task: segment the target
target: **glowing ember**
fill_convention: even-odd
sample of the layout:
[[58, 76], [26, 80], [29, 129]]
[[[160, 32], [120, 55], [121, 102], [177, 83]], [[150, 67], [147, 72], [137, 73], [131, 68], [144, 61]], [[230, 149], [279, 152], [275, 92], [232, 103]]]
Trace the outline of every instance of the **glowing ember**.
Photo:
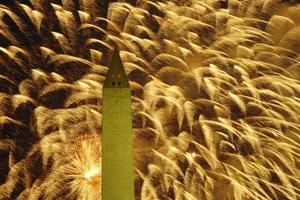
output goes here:
[[90, 169], [90, 170], [85, 173], [84, 172], [84, 176], [87, 180], [91, 181], [95, 177], [99, 176], [101, 171], [100, 170], [100, 169], [95, 167], [95, 168]]

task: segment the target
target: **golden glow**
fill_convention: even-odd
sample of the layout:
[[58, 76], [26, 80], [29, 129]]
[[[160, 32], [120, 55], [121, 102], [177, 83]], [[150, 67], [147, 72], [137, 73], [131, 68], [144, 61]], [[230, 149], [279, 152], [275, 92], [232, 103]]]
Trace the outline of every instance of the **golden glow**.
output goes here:
[[101, 172], [99, 168], [95, 167], [92, 168], [84, 173], [84, 177], [88, 180], [90, 181], [94, 179], [95, 177], [99, 176]]
[[112, 75], [114, 77], [112, 78], [120, 79], [121, 78], [121, 74], [117, 73]]
[[74, 155], [71, 157], [72, 161], [65, 167], [66, 175], [67, 179], [70, 180], [69, 185], [70, 183], [71, 192], [69, 195], [71, 196], [75, 194], [81, 199], [89, 199], [93, 200], [100, 199], [101, 195], [101, 152], [100, 139], [98, 135], [94, 135], [90, 136], [84, 136], [79, 138], [76, 142], [74, 148]]
[[[101, 193], [101, 134], [79, 137], [84, 132], [99, 133], [101, 129], [101, 101], [102, 85], [107, 68], [100, 64], [105, 55], [102, 50], [111, 48], [113, 42], [118, 43], [126, 72], [130, 78], [135, 139], [134, 146], [137, 186], [136, 197], [143, 200], [178, 199], [198, 200], [203, 199], [254, 199], [260, 200], [283, 199], [295, 200], [300, 199], [299, 155], [300, 143], [300, 73], [299, 68], [300, 48], [300, 17], [299, 6], [274, 0], [253, 0], [229, 1], [229, 13], [218, 9], [216, 0], [208, 0], [142, 1], [136, 7], [122, 2], [112, 3], [108, 13], [109, 19], [98, 16], [100, 11], [95, 1], [87, 0], [77, 1], [69, 0], [60, 5], [43, 1], [33, 1], [29, 7], [25, 2], [12, 7], [0, 4], [0, 36], [1, 40], [0, 55], [0, 137], [0, 199], [77, 199], [81, 200], [100, 199]], [[107, 32], [97, 25], [106, 20], [110, 26]], [[108, 33], [105, 41], [99, 35]]]

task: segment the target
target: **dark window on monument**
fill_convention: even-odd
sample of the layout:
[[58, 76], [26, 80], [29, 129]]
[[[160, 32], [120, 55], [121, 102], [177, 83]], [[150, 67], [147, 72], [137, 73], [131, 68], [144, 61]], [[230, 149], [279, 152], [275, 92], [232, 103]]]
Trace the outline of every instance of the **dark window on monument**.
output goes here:
[[112, 85], [115, 86], [115, 82], [112, 82]]
[[118, 82], [119, 87], [121, 84], [121, 82]]

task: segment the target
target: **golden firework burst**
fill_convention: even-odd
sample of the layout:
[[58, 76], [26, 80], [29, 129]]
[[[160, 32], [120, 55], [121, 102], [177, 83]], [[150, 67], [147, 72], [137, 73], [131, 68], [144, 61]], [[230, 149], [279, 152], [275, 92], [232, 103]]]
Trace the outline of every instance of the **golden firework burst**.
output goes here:
[[[127, 72], [132, 90], [135, 164], [136, 169], [136, 199], [146, 200], [191, 199], [221, 199], [296, 200], [300, 198], [300, 157], [299, 153], [300, 111], [300, 69], [299, 64], [300, 48], [300, 18], [299, 4], [294, 4], [290, 1], [264, 0], [228, 0], [228, 9], [221, 9], [216, 0], [161, 0], [155, 1], [141, 0], [134, 6], [121, 2], [111, 3], [107, 20], [101, 12], [101, 1], [90, 0], [40, 1], [15, 1], [0, 5], [0, 146], [0, 199], [36, 200], [41, 199], [59, 199], [96, 198], [100, 196], [101, 158], [95, 154], [100, 151], [97, 136], [78, 136], [95, 126], [96, 133], [101, 130], [101, 89], [107, 68], [101, 65], [111, 47], [112, 41], [118, 43], [122, 51], [121, 56]], [[103, 30], [103, 21], [108, 23], [108, 30]], [[94, 113], [87, 117], [86, 110]], [[105, 34], [107, 39], [100, 39]]]
[[64, 169], [66, 176], [65, 176], [68, 181], [69, 187], [71, 190], [69, 196], [76, 195], [78, 199], [87, 200], [92, 200], [101, 199], [101, 148], [100, 139], [99, 135], [93, 134], [95, 135], [82, 136], [77, 139], [74, 144], [73, 151], [69, 151], [69, 153], [74, 154], [70, 156], [70, 163], [66, 165]]

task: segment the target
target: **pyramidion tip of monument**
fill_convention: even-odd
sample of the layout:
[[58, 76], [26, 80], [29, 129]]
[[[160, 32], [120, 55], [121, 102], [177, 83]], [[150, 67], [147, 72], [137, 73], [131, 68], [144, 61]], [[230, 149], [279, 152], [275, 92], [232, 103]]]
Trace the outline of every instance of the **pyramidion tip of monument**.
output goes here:
[[129, 88], [129, 84], [127, 75], [126, 74], [125, 69], [120, 56], [120, 52], [118, 48], [116, 47], [113, 53], [109, 67], [104, 84], [104, 88]]

